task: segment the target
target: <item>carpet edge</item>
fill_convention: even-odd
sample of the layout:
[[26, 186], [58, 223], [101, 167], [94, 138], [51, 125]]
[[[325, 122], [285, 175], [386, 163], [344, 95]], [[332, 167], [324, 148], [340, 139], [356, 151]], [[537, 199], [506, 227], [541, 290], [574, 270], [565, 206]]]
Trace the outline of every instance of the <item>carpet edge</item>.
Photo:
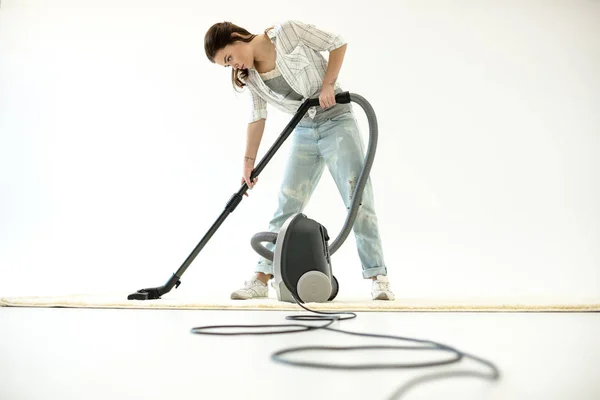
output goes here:
[[[342, 303], [323, 303], [307, 304], [307, 307], [320, 311], [337, 311], [374, 312], [489, 312], [600, 312], [600, 303], [556, 304], [545, 304], [529, 305], [521, 303], [516, 303], [499, 305], [489, 304], [468, 305], [464, 304], [444, 305], [412, 305], [383, 302], [370, 302], [363, 305], [349, 304], [346, 309]], [[197, 304], [149, 303], [145, 302], [144, 305], [132, 303], [127, 305], [122, 304], [86, 304], [60, 301], [48, 302], [28, 302], [18, 301], [19, 298], [1, 297], [0, 302], [0, 307], [27, 308], [79, 308], [102, 309], [187, 310], [221, 310], [304, 311], [298, 305], [279, 302], [270, 304], [245, 302], [237, 304], [227, 304], [221, 303], [201, 305]]]

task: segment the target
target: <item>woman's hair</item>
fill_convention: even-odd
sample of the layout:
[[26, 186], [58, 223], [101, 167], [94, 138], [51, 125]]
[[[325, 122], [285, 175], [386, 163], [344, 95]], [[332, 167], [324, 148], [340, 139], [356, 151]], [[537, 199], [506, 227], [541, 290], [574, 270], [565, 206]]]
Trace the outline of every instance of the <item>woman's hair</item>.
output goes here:
[[[210, 61], [214, 63], [214, 59], [217, 52], [226, 46], [237, 41], [242, 41], [247, 43], [254, 39], [256, 35], [249, 32], [245, 29], [230, 22], [220, 22], [211, 26], [205, 35], [204, 46], [206, 55]], [[238, 70], [232, 69], [232, 82], [235, 87], [243, 88], [246, 84], [240, 79], [245, 79], [248, 75], [248, 68]], [[235, 35], [231, 36], [234, 32], [242, 36]]]

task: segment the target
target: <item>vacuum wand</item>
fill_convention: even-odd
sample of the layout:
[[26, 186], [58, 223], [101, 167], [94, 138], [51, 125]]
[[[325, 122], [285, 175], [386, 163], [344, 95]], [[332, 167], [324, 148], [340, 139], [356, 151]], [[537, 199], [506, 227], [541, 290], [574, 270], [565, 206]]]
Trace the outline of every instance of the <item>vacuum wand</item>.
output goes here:
[[[226, 219], [236, 208], [242, 200], [244, 195], [248, 189], [248, 185], [244, 182], [238, 191], [230, 198], [221, 214], [176, 272], [175, 272], [163, 286], [141, 289], [134, 293], [128, 295], [128, 300], [142, 300], [159, 299], [162, 295], [171, 291], [173, 287], [177, 288], [181, 283], [180, 278], [199, 253]], [[283, 131], [252, 172], [250, 178], [252, 180], [259, 175], [274, 155], [292, 132], [296, 126], [311, 107], [319, 106], [320, 103], [318, 98], [312, 98], [304, 101]], [[349, 92], [342, 92], [335, 95], [336, 103], [343, 104], [351, 103], [351, 96]]]

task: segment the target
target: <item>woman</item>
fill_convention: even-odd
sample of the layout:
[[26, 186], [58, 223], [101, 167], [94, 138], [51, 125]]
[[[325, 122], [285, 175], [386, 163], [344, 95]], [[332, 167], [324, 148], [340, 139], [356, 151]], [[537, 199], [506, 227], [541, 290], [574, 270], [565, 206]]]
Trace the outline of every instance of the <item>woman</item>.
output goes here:
[[[318, 97], [320, 106], [310, 108], [291, 134], [291, 150], [278, 197], [278, 208], [270, 222], [268, 231], [277, 232], [288, 218], [304, 209], [318, 182], [326, 164], [348, 209], [351, 204], [353, 191], [364, 163], [364, 148], [351, 104], [336, 104], [335, 94], [343, 91], [336, 82], [346, 50], [346, 42], [340, 37], [299, 21], [286, 21], [258, 35], [252, 34], [246, 30], [229, 22], [216, 23], [205, 34], [205, 52], [211, 62], [232, 69], [232, 82], [236, 88], [249, 87], [251, 95], [251, 110], [247, 132], [246, 152], [243, 163], [243, 175], [241, 183], [246, 182], [250, 190], [257, 182], [257, 178], [250, 182], [267, 117], [266, 105], [269, 104], [286, 113], [294, 114], [305, 99]], [[353, 229], [362, 266], [363, 279], [372, 279], [371, 291], [373, 300], [394, 300], [394, 295], [390, 289], [374, 207], [371, 183], [369, 179], [362, 195], [362, 204], [356, 217]], [[268, 280], [273, 277], [273, 263], [261, 257], [255, 269], [255, 276], [245, 283], [244, 287], [232, 293], [231, 299], [244, 299], [268, 297]], [[320, 51], [330, 51], [327, 62]], [[265, 246], [273, 251], [274, 245], [269, 243]]]

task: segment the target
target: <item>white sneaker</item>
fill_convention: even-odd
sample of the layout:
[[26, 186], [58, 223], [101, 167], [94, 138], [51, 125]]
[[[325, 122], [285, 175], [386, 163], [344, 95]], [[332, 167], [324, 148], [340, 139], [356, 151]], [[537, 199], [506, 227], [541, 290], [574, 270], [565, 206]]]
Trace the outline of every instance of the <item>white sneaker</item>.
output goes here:
[[268, 286], [255, 277], [250, 280], [245, 282], [245, 287], [236, 291], [231, 294], [231, 299], [238, 300], [244, 300], [254, 298], [264, 298], [268, 297]]
[[376, 279], [372, 281], [372, 285], [371, 292], [373, 300], [394, 300], [395, 297], [393, 293], [389, 288], [389, 281], [388, 276], [378, 275]]

